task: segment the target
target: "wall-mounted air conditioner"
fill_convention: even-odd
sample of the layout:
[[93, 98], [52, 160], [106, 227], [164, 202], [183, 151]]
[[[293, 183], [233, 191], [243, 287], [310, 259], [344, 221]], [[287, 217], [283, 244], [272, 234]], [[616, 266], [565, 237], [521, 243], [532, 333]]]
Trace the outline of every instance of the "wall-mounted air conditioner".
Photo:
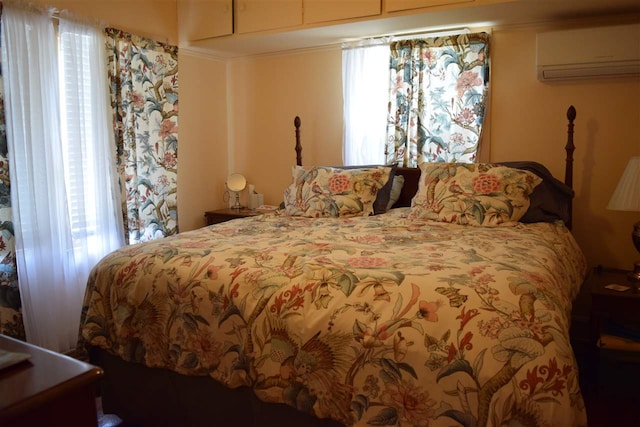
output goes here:
[[585, 78], [640, 76], [640, 24], [624, 25], [537, 33], [537, 71], [538, 79], [546, 82], [550, 81]]

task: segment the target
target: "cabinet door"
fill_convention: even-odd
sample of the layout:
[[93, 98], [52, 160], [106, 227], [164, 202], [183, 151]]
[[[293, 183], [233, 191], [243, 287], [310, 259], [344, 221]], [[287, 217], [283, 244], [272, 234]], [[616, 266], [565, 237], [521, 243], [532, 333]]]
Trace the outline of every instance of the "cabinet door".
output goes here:
[[178, 21], [180, 37], [181, 40], [196, 40], [233, 34], [233, 0], [178, 0]]
[[238, 0], [236, 3], [237, 21], [237, 33], [245, 33], [296, 26], [302, 24], [302, 0]]
[[405, 10], [428, 7], [445, 5], [457, 3], [472, 2], [475, 0], [386, 0], [386, 11], [396, 11]]
[[304, 23], [314, 23], [361, 17], [377, 15], [381, 14], [381, 0], [303, 0], [304, 8]]

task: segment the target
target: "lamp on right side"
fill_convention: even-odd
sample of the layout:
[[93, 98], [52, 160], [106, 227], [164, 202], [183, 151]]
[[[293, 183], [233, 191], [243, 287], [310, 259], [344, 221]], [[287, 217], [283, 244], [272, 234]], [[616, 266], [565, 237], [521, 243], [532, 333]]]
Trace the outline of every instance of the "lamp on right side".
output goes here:
[[[617, 186], [606, 209], [622, 211], [631, 211], [640, 212], [640, 156], [631, 157]], [[637, 251], [640, 252], [640, 220], [634, 224], [634, 228], [632, 234], [632, 240]], [[636, 261], [634, 265], [633, 271], [629, 273], [629, 280], [636, 282], [640, 282], [640, 261]]]

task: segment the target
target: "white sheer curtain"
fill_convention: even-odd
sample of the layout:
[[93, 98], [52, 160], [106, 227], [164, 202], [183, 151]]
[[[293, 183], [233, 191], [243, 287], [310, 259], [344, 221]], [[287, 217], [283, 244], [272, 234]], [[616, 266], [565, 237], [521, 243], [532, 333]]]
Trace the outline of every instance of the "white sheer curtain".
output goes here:
[[[64, 73], [70, 72], [67, 63], [79, 73], [65, 76], [64, 82], [84, 86], [68, 93], [69, 87], [64, 86], [65, 102], [60, 104], [56, 38], [50, 14], [6, 0], [2, 12], [2, 70], [5, 81], [5, 103], [10, 171], [12, 210], [14, 214], [18, 276], [26, 335], [29, 342], [57, 351], [66, 351], [76, 347], [81, 309], [88, 272], [102, 255], [121, 245], [123, 234], [112, 187], [111, 168], [112, 155], [106, 138], [112, 133], [105, 130], [110, 120], [105, 90], [106, 68], [99, 69], [100, 61], [87, 61], [87, 57], [61, 54], [65, 61]], [[106, 55], [98, 32], [90, 30], [77, 34], [71, 29], [72, 38], [85, 41], [96, 39], [87, 52], [93, 56]], [[65, 183], [75, 179], [83, 180], [81, 184], [68, 189]], [[65, 21], [61, 20], [60, 33], [68, 32]], [[70, 108], [73, 103], [79, 110]]]
[[59, 19], [59, 43], [61, 103], [62, 144], [65, 155], [65, 178], [70, 214], [75, 259], [79, 274], [86, 280], [90, 269], [106, 254], [124, 244], [124, 235], [118, 187], [114, 134], [112, 128], [104, 31], [94, 26], [65, 19]]
[[384, 152], [386, 137], [388, 111], [390, 50], [388, 41], [371, 40], [362, 42], [357, 45], [344, 45], [342, 52], [342, 67], [344, 111], [343, 161], [345, 165], [385, 164]]

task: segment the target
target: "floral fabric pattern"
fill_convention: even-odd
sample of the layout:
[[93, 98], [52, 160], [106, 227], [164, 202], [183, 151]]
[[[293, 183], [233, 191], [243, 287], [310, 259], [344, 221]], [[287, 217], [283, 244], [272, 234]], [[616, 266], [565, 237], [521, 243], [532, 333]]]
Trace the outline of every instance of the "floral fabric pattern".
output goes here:
[[293, 182], [285, 191], [284, 196], [285, 210], [286, 214], [291, 216], [318, 217], [347, 217], [369, 215], [374, 213], [373, 206], [378, 193], [385, 185], [389, 179], [392, 167], [383, 166], [353, 169], [349, 169], [326, 167], [317, 167], [306, 169], [300, 166], [293, 166]]
[[398, 162], [400, 166], [416, 167], [423, 162], [450, 162], [473, 163], [476, 159], [486, 105], [488, 89], [489, 35], [485, 33], [476, 33], [427, 39], [399, 41], [391, 43], [391, 57], [390, 110], [388, 124], [388, 143], [385, 151], [387, 163]]
[[421, 218], [445, 222], [485, 226], [512, 225], [525, 215], [530, 205], [529, 197], [535, 187], [543, 180], [536, 175], [525, 170], [490, 164], [425, 163], [420, 164], [421, 172], [418, 191], [412, 201], [412, 209], [409, 218]]
[[[177, 48], [169, 47], [113, 29], [107, 29], [107, 48], [110, 52], [109, 74], [118, 150], [118, 169], [121, 179], [124, 221], [129, 243], [133, 243], [172, 234], [177, 232], [177, 119], [178, 113]], [[10, 191], [9, 166], [6, 141], [3, 85], [0, 77], [0, 333], [24, 340], [26, 336], [22, 318], [22, 308], [15, 261], [15, 248]]]
[[9, 164], [6, 135], [6, 128], [4, 106], [4, 88], [2, 78], [0, 74], [0, 333], [22, 340], [26, 338], [22, 316], [22, 307], [19, 289], [15, 256], [15, 243], [10, 188]]
[[118, 152], [118, 167], [121, 183], [125, 232], [129, 243], [137, 243], [178, 233], [177, 206], [178, 116], [178, 48], [126, 33], [108, 27], [107, 32], [108, 65], [115, 124], [115, 135]]
[[473, 227], [406, 218], [409, 207], [374, 216], [317, 219], [269, 214], [235, 220], [137, 245], [127, 246], [107, 256], [92, 272], [85, 301], [81, 335], [87, 343], [103, 348], [125, 360], [170, 369], [183, 374], [209, 376], [229, 387], [250, 386], [259, 398], [269, 402], [282, 402], [319, 417], [330, 417], [350, 426], [387, 425], [414, 426], [587, 425], [569, 334], [571, 304], [585, 275], [585, 260], [570, 232], [559, 223], [518, 224], [513, 227]]

